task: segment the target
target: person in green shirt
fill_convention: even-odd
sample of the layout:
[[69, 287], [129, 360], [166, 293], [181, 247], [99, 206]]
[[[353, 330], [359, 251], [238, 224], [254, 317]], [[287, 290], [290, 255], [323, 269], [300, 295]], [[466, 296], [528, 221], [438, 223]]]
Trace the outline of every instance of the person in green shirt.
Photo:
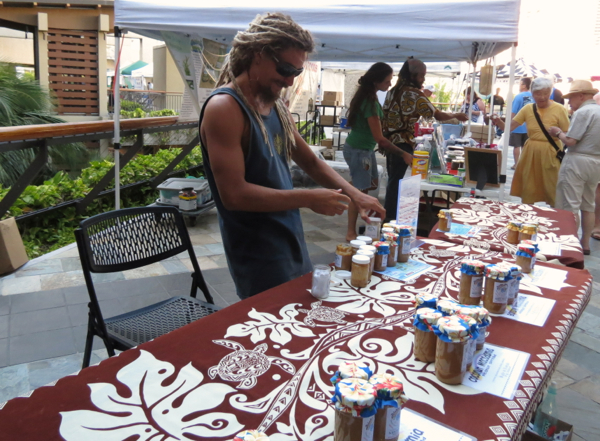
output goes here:
[[[412, 155], [396, 146], [383, 136], [381, 121], [383, 114], [382, 108], [377, 97], [377, 91], [386, 91], [390, 88], [393, 75], [393, 70], [387, 63], [379, 62], [371, 66], [358, 82], [359, 87], [351, 101], [348, 112], [348, 125], [351, 129], [343, 149], [344, 157], [349, 167], [353, 186], [364, 193], [378, 187], [378, 174], [375, 153], [375, 148], [378, 144], [386, 153], [400, 156], [409, 165], [412, 161]], [[357, 238], [356, 227], [358, 211], [354, 203], [350, 202], [348, 212], [348, 226], [346, 240], [350, 241]]]

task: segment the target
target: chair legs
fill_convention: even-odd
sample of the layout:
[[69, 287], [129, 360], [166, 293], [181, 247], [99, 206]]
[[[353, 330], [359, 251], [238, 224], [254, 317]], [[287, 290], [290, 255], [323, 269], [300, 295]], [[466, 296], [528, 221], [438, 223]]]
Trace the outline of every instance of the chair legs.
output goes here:
[[193, 280], [190, 295], [195, 298], [196, 296], [198, 287], [204, 294], [208, 303], [214, 304], [214, 301], [209, 291], [205, 281], [201, 273], [194, 273], [191, 275]]
[[103, 339], [109, 357], [115, 356], [115, 352], [113, 346], [107, 336], [103, 336], [98, 334], [95, 328], [96, 320], [91, 310], [88, 313], [88, 330], [86, 338], [86, 343], [84, 351], [83, 361], [82, 365], [82, 369], [88, 367], [91, 359], [91, 352], [92, 352], [94, 336], [98, 335]]

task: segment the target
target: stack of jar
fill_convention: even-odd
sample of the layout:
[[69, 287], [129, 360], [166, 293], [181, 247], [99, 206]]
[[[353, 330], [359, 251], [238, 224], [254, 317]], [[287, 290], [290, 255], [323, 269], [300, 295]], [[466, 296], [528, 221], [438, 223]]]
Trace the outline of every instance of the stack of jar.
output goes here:
[[403, 389], [403, 384], [398, 378], [388, 374], [374, 374], [364, 362], [343, 362], [331, 380], [335, 390], [332, 400], [335, 410], [334, 437], [335, 441], [388, 441], [397, 440], [400, 432], [400, 412], [407, 399]]
[[413, 227], [390, 222], [383, 225], [382, 232], [382, 240], [388, 241], [390, 244], [394, 244], [394, 250], [391, 249], [390, 253], [393, 252], [396, 257], [393, 265], [387, 265], [390, 266], [395, 266], [395, 262], [403, 263], [408, 261], [410, 253], [410, 247], [412, 243], [412, 238], [414, 231]]
[[529, 240], [525, 240], [520, 243], [517, 248], [516, 257], [516, 264], [521, 267], [523, 273], [531, 273], [535, 264], [536, 258], [536, 253], [539, 249], [537, 243], [533, 241]]

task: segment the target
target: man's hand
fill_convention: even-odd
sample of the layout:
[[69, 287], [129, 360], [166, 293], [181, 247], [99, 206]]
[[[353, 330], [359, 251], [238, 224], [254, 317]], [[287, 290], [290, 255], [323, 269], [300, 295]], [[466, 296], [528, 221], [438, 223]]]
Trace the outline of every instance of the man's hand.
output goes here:
[[383, 220], [385, 217], [386, 212], [377, 199], [373, 197], [359, 191], [356, 191], [356, 193], [352, 195], [352, 200], [355, 204], [358, 210], [359, 215], [365, 222], [370, 223], [369, 217], [375, 215]]
[[462, 122], [464, 122], [468, 121], [468, 115], [465, 113], [455, 113], [454, 116], [457, 119]]
[[413, 157], [414, 156], [407, 152], [404, 152], [403, 156], [402, 154], [402, 158], [407, 165], [412, 165]]
[[547, 130], [550, 135], [554, 137], [557, 137], [558, 134], [562, 132], [562, 130], [558, 127], [552, 126], [547, 129]]
[[331, 216], [342, 214], [347, 209], [350, 202], [350, 198], [342, 193], [341, 189], [336, 190], [324, 189], [315, 189], [310, 191], [311, 200], [307, 207], [319, 214]]

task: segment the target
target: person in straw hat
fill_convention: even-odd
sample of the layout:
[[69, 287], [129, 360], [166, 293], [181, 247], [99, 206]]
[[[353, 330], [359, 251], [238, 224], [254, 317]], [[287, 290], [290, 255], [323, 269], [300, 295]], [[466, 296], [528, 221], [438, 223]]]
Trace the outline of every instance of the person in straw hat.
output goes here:
[[[582, 224], [582, 233], [581, 242], [584, 254], [590, 255], [589, 241], [594, 226], [595, 216], [595, 193], [600, 181], [600, 107], [593, 98], [599, 90], [592, 87], [592, 83], [586, 80], [575, 80], [571, 84], [569, 93], [563, 96], [569, 99], [569, 103], [574, 112], [569, 130], [566, 134], [558, 127], [549, 127], [548, 132], [563, 142], [568, 149], [559, 173], [556, 196], [556, 207], [573, 212], [578, 222]], [[581, 210], [581, 219], [578, 217]]]

